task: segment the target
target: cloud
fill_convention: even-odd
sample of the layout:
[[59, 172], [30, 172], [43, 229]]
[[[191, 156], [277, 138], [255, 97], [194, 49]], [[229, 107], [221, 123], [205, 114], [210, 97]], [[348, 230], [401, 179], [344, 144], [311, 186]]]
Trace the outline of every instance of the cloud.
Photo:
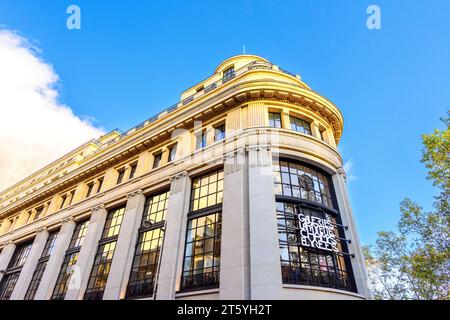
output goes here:
[[346, 162], [345, 162], [343, 167], [346, 173], [348, 183], [349, 182], [354, 181], [358, 179], [358, 177], [354, 175], [353, 164], [352, 160], [351, 159]]
[[80, 145], [103, 134], [103, 130], [95, 127], [86, 119], [82, 119], [74, 114], [70, 107], [59, 102], [59, 93], [57, 87], [59, 78], [51, 66], [40, 58], [40, 50], [31, 44], [27, 39], [16, 32], [0, 28], [0, 191], [24, 178]]

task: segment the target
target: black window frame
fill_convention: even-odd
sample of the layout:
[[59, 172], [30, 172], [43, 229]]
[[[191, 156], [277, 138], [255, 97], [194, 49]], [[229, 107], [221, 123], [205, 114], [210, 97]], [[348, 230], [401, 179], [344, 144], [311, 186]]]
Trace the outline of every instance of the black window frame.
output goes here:
[[304, 119], [294, 116], [290, 115], [289, 118], [290, 126], [291, 130], [312, 136], [312, 131], [310, 122]]
[[[102, 300], [107, 283], [116, 247], [126, 208], [125, 206], [119, 206], [119, 207], [109, 210], [107, 216], [103, 229], [101, 238], [98, 244], [97, 250], [86, 289], [84, 293], [83, 300]], [[98, 285], [97, 282], [100, 278], [104, 280], [103, 285]], [[107, 254], [106, 261], [104, 258], [105, 254]], [[118, 216], [113, 215], [118, 212]]]
[[162, 153], [161, 151], [154, 154], [153, 155], [153, 160], [152, 169], [156, 169], [160, 167], [162, 162]]
[[12, 294], [19, 278], [22, 270], [25, 263], [28, 258], [32, 248], [34, 240], [32, 240], [17, 245], [15, 249], [11, 259], [8, 264], [8, 267], [5, 271], [5, 273], [0, 282], [0, 300], [10, 300]]
[[[183, 260], [182, 271], [180, 285], [180, 292], [185, 292], [205, 290], [217, 288], [220, 286], [220, 273], [222, 222], [223, 188], [219, 192], [218, 180], [223, 182], [224, 176], [224, 168], [216, 168], [193, 178], [191, 184], [190, 210], [187, 216], [187, 220]], [[215, 179], [216, 186], [215, 190], [216, 202], [218, 198], [218, 193], [222, 193], [222, 200], [202, 208], [194, 207], [194, 201], [199, 200], [195, 195], [195, 190], [198, 189], [195, 185], [195, 180], [201, 181], [208, 178], [207, 188], [209, 193], [210, 177], [215, 174]], [[202, 242], [206, 243], [206, 241], [212, 242], [212, 246], [213, 250], [207, 252], [212, 253], [213, 259], [213, 266], [207, 266], [204, 265], [206, 255], [203, 251], [203, 265], [201, 269], [186, 268], [187, 259], [191, 259], [190, 266], [194, 263], [195, 249], [193, 254], [187, 254], [191, 244], [194, 250], [194, 243], [198, 242]], [[193, 241], [189, 241], [189, 231], [195, 229], [192, 228], [194, 219], [198, 223], [199, 219], [210, 217], [215, 214], [214, 227], [214, 236]], [[218, 265], [215, 264], [216, 258], [216, 254], [218, 254]], [[205, 230], [208, 223], [201, 227]], [[196, 273], [197, 270], [202, 270], [202, 273]], [[212, 270], [204, 272], [210, 268]], [[211, 194], [208, 193], [207, 197]]]
[[55, 245], [58, 234], [59, 231], [54, 231], [49, 234], [47, 240], [40, 258], [34, 272], [26, 293], [24, 299], [25, 300], [34, 300], [36, 292], [37, 292], [48, 262], [52, 253], [53, 249]]
[[89, 226], [89, 220], [84, 220], [77, 222], [68, 248], [66, 251], [63, 262], [60, 269], [55, 286], [52, 293], [51, 300], [64, 300], [68, 288], [68, 284], [73, 271], [73, 268], [76, 264], [78, 257], [80, 251], [86, 234]]
[[226, 130], [225, 123], [222, 124], [218, 126], [214, 127], [214, 141], [216, 142], [220, 141], [225, 140], [226, 136]]
[[[293, 243], [283, 243], [281, 239], [282, 234], [283, 224], [278, 223], [278, 227], [280, 251], [280, 260], [282, 271], [282, 281], [284, 284], [301, 285], [308, 285], [338, 289], [352, 292], [356, 292], [356, 285], [352, 268], [351, 257], [348, 250], [347, 240], [345, 238], [345, 233], [338, 206], [334, 187], [330, 175], [325, 171], [310, 164], [304, 162], [286, 158], [280, 158], [278, 162], [284, 162], [291, 163], [308, 168], [324, 176], [327, 180], [331, 205], [327, 205], [306, 199], [291, 196], [279, 195], [275, 194], [277, 222], [280, 222], [280, 213], [278, 209], [278, 204], [281, 203], [296, 206], [301, 210], [307, 210], [323, 217], [320, 218], [332, 217], [339, 249], [339, 253], [303, 246], [297, 242], [297, 250], [300, 258], [300, 252], [306, 251], [316, 255], [320, 261], [320, 255], [325, 256], [334, 256], [334, 261], [341, 258], [346, 269], [336, 268], [334, 274], [339, 274], [341, 277], [333, 277], [329, 267], [325, 273], [321, 269], [319, 275], [311, 271], [319, 264], [313, 263], [309, 264], [314, 267], [308, 272], [304, 270], [303, 266], [304, 262], [300, 261], [300, 267], [290, 265], [286, 267], [282, 258], [282, 245], [293, 246]], [[287, 236], [287, 239], [293, 239], [293, 236]], [[294, 224], [297, 223], [294, 216]]]

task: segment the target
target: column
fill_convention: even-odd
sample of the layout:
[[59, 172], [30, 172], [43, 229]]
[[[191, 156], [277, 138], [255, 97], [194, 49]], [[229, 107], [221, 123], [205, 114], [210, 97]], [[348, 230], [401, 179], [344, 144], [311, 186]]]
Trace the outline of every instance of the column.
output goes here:
[[112, 263], [103, 298], [105, 300], [113, 300], [124, 299], [129, 278], [134, 255], [136, 247], [138, 230], [140, 226], [142, 218], [145, 201], [145, 197], [142, 193], [142, 190], [139, 189], [132, 192], [127, 195], [127, 203], [123, 218], [120, 232], [118, 238]]
[[283, 110], [282, 113], [282, 128], [287, 129], [291, 129], [290, 118], [289, 111], [285, 110]]
[[339, 168], [338, 173], [333, 175], [332, 179], [336, 192], [336, 196], [343, 225], [348, 226], [348, 230], [345, 230], [345, 238], [352, 241], [348, 245], [349, 253], [354, 255], [356, 257], [350, 259], [358, 293], [364, 296], [368, 299], [372, 299], [373, 297], [368, 285], [368, 277], [364, 258], [354, 218], [353, 217], [352, 209], [350, 204], [347, 190], [345, 172], [343, 168]]
[[[2, 251], [0, 255], [0, 271], [2, 271], [7, 269], [10, 261], [14, 253], [16, 246], [13, 241], [8, 241], [10, 242], [5, 243]], [[0, 281], [2, 280], [3, 276], [4, 275], [0, 272]]]
[[65, 300], [78, 300], [83, 299], [84, 292], [88, 282], [91, 270], [102, 233], [105, 224], [107, 213], [104, 205], [100, 205], [93, 208], [89, 224], [77, 261], [75, 268], [70, 280], [70, 284], [65, 297]]
[[61, 228], [59, 232], [51, 255], [48, 261], [39, 286], [35, 296], [35, 300], [48, 300], [51, 298], [65, 255], [66, 251], [68, 248], [76, 226], [76, 223], [74, 222], [72, 217], [63, 220]]
[[220, 300], [245, 300], [250, 298], [249, 245], [249, 235], [248, 230], [249, 226], [248, 205], [248, 183], [247, 178], [245, 148], [240, 148], [237, 152], [233, 151], [226, 156], [224, 168], [224, 192], [222, 216], [221, 262], [220, 277]]
[[49, 235], [49, 234], [46, 228], [42, 228], [38, 230], [31, 249], [27, 258], [23, 266], [13, 292], [11, 296], [11, 300], [23, 300], [27, 291], [38, 262], [38, 261], [41, 256], [47, 240]]
[[179, 289], [182, 266], [187, 218], [187, 213], [189, 209], [190, 180], [186, 172], [182, 172], [171, 178], [171, 185], [170, 194], [166, 216], [166, 226], [164, 242], [162, 249], [161, 265], [158, 277], [156, 298], [162, 300], [167, 300], [174, 299], [177, 288]]
[[250, 256], [251, 294], [251, 299], [262, 300], [266, 300], [279, 299], [281, 294], [280, 290], [282, 285], [280, 255], [275, 204], [274, 183], [272, 164], [272, 153], [268, 146], [253, 145], [249, 147], [249, 168], [248, 172], [249, 192], [249, 212]]
[[313, 121], [311, 124], [312, 135], [318, 139], [322, 140], [319, 124], [317, 121]]

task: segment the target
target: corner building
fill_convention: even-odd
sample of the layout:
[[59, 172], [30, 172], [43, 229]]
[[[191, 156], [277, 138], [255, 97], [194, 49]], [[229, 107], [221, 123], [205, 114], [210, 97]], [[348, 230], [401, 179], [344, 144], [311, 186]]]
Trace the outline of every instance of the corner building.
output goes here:
[[0, 299], [53, 299], [58, 300], [135, 299], [370, 299], [362, 251], [348, 197], [342, 159], [337, 150], [343, 127], [343, 116], [335, 105], [308, 87], [300, 78], [255, 55], [239, 55], [226, 60], [219, 65], [212, 76], [183, 92], [179, 103], [125, 132], [115, 130], [74, 150], [0, 194]]

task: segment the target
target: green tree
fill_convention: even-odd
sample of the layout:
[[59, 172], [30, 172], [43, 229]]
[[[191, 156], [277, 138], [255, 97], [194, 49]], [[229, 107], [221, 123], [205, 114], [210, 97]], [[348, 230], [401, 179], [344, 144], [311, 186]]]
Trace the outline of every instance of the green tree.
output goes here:
[[401, 217], [396, 232], [379, 232], [375, 245], [364, 248], [366, 262], [376, 299], [427, 299], [450, 299], [450, 249], [449, 245], [450, 215], [449, 209], [450, 191], [450, 110], [448, 110], [446, 118], [441, 119], [445, 126], [444, 130], [435, 129], [433, 134], [422, 135], [423, 148], [421, 161], [428, 170], [427, 178], [440, 192], [434, 197], [433, 211], [426, 211], [418, 204], [406, 197], [400, 204]]

